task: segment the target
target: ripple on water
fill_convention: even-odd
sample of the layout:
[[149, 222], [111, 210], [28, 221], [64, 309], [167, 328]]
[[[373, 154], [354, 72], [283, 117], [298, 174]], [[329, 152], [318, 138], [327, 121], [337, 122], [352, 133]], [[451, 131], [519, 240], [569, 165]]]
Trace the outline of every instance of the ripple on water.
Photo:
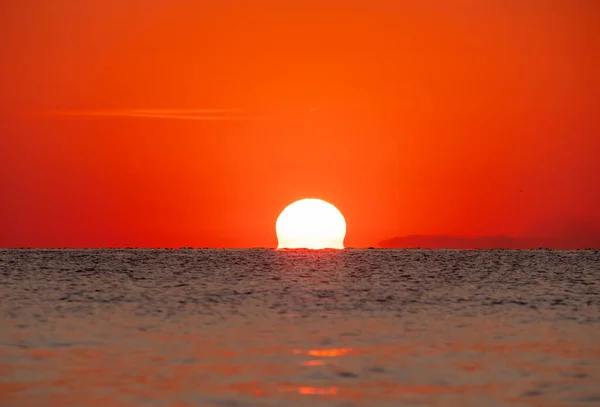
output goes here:
[[242, 406], [320, 405], [347, 406], [437, 405], [460, 406], [594, 406], [599, 404], [600, 358], [600, 251], [470, 251], [354, 250], [315, 252], [282, 252], [262, 250], [130, 250], [0, 251], [0, 368], [3, 376], [0, 387], [4, 405], [169, 406], [203, 405]]

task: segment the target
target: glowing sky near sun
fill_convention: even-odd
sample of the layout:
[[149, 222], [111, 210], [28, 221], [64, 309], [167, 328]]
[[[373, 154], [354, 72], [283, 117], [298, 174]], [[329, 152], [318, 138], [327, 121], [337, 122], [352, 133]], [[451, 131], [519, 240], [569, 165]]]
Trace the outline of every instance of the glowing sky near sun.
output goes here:
[[273, 1], [239, 2], [150, 0], [143, 2], [56, 0], [6, 1], [0, 5], [0, 45], [3, 57], [0, 72], [0, 247], [27, 246], [277, 246], [273, 225], [284, 205], [309, 195], [335, 203], [348, 221], [347, 246], [370, 246], [390, 237], [414, 234], [561, 236], [569, 242], [600, 233], [599, 143], [600, 125], [600, 37], [597, 32], [600, 2], [583, 0], [477, 1]]

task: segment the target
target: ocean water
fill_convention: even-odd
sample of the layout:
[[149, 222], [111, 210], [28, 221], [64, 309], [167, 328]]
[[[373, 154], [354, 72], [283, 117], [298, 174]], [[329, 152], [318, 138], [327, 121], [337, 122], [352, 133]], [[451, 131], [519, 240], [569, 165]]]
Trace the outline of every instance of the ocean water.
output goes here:
[[254, 406], [600, 406], [600, 251], [492, 251], [350, 250], [317, 252], [261, 250], [184, 250], [0, 250], [0, 405], [4, 407], [36, 406], [216, 406], [231, 407]]

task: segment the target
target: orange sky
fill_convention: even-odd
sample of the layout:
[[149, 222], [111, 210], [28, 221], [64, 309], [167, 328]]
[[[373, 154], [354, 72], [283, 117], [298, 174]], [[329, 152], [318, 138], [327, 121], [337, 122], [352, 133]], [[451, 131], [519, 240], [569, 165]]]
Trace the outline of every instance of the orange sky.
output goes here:
[[547, 236], [600, 233], [600, 2], [593, 0], [426, 0], [232, 1], [150, 0], [139, 2], [116, 0], [3, 0], [0, 5], [0, 197], [0, 247], [179, 246], [276, 247], [275, 220], [282, 209], [297, 198], [316, 197], [330, 201], [342, 211], [348, 223], [347, 246], [369, 246], [387, 238], [412, 234]]

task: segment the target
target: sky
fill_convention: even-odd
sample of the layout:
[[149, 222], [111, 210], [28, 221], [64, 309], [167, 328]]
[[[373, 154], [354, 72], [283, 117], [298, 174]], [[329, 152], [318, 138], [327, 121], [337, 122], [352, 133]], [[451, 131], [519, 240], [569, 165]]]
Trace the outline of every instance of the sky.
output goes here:
[[600, 50], [600, 2], [593, 0], [310, 0], [202, 1], [180, 0], [3, 0], [0, 5], [0, 172], [0, 247], [276, 247], [275, 220], [284, 207], [298, 199], [315, 196], [335, 204], [347, 221], [346, 247], [368, 247], [390, 238], [412, 235], [559, 237], [567, 241], [585, 236], [600, 247]]

